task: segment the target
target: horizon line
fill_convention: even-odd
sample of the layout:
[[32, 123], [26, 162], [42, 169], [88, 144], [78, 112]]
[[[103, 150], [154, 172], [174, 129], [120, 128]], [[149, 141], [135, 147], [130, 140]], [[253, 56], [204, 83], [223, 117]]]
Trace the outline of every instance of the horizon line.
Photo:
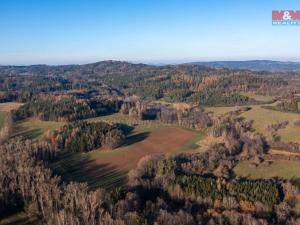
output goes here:
[[76, 63], [52, 63], [54, 64], [48, 63], [31, 63], [17, 64], [19, 63], [13, 64], [0, 64], [0, 67], [18, 66], [22, 67], [23, 66], [56, 66], [81, 65], [85, 65], [98, 63], [103, 62], [124, 62], [134, 64], [141, 64], [158, 66], [161, 65], [161, 66], [166, 65], [177, 65], [186, 64], [201, 63], [222, 62], [244, 62], [263, 61], [272, 62], [293, 63], [300, 63], [300, 59], [299, 61], [293, 60], [285, 60], [263, 59], [249, 59], [241, 60], [243, 59], [231, 60], [179, 60], [140, 60], [142, 61], [136, 60], [127, 60], [109, 59], [105, 59], [107, 60], [92, 61], [88, 62]]

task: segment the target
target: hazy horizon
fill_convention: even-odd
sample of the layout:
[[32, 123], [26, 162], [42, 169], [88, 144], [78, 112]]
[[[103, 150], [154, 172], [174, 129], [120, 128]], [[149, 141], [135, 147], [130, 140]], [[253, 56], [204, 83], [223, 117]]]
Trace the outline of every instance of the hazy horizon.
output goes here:
[[163, 61], [155, 61], [157, 60], [149, 61], [130, 61], [126, 60], [110, 59], [105, 59], [103, 60], [99, 60], [87, 62], [80, 63], [52, 63], [54, 64], [48, 63], [43, 63], [23, 64], [1, 64], [0, 62], [0, 66], [35, 66], [39, 65], [54, 66], [75, 65], [80, 65], [91, 64], [106, 61], [113, 61], [117, 62], [118, 61], [122, 62], [126, 62], [134, 64], [144, 64], [157, 66], [164, 65], [177, 65], [182, 64], [197, 63], [222, 62], [240, 62], [261, 61], [271, 61], [275, 62], [296, 63], [300, 63], [300, 59], [299, 61], [287, 60], [282, 60], [264, 59], [260, 59], [236, 60], [200, 60], [186, 61], [182, 60], [170, 61], [167, 60]]

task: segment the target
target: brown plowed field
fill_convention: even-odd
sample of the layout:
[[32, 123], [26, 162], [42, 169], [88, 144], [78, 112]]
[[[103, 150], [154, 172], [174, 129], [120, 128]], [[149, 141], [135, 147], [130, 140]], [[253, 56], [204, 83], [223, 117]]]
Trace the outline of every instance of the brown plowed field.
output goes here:
[[118, 154], [111, 154], [110, 156], [101, 158], [101, 156], [95, 160], [95, 163], [110, 163], [110, 164], [123, 169], [131, 169], [135, 167], [140, 159], [145, 155], [154, 154], [158, 154], [175, 153], [181, 148], [190, 140], [196, 137], [197, 133], [192, 131], [179, 128], [170, 127], [168, 128], [162, 128], [156, 131], [149, 133], [145, 133], [134, 135], [130, 138], [133, 143], [132, 146], [128, 146], [119, 150], [117, 148]]
[[127, 179], [127, 175], [128, 171], [136, 167], [139, 160], [143, 157], [150, 154], [172, 154], [195, 150], [199, 146], [195, 144], [201, 137], [201, 133], [176, 127], [165, 127], [146, 132], [148, 131], [133, 133], [127, 140], [127, 144], [117, 149], [111, 150], [97, 150], [84, 154], [78, 154], [68, 155], [53, 167], [59, 170], [59, 172], [65, 180], [74, 180], [82, 182], [87, 182], [91, 188], [100, 187], [110, 188], [125, 184]]

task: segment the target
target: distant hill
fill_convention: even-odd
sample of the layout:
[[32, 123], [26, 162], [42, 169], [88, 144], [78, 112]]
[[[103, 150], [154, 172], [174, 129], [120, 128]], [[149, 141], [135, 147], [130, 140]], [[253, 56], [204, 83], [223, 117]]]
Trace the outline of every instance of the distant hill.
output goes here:
[[188, 64], [204, 65], [216, 68], [222, 68], [239, 69], [243, 69], [256, 71], [260, 71], [281, 72], [292, 72], [290, 71], [299, 72], [300, 70], [300, 62], [284, 62], [280, 61], [262, 60], [252, 60], [248, 61], [222, 61], [200, 62], [193, 62]]
[[172, 65], [158, 66], [152, 65], [131, 63], [123, 61], [102, 61], [94, 63], [78, 65], [61, 65], [57, 66], [43, 65], [15, 66], [11, 65], [7, 66], [0, 66], [0, 75], [5, 76], [23, 75], [32, 76], [36, 75], [47, 76], [59, 76], [72, 77], [95, 76], [99, 77], [106, 76], [111, 76], [115, 75], [120, 76], [132, 76], [134, 75], [139, 76], [143, 74], [158, 74], [167, 73], [180, 74], [178, 73], [192, 74], [197, 73], [195, 74], [210, 72], [215, 71], [216, 69], [203, 65], [184, 64], [176, 65]]
[[186, 74], [195, 75], [212, 73], [215, 74], [217, 69], [220, 73], [219, 69], [224, 68], [224, 72], [230, 73], [230, 69], [236, 69], [258, 71], [267, 71], [263, 74], [274, 72], [300, 72], [300, 63], [292, 62], [265, 61], [254, 60], [256, 61], [226, 61], [204, 62], [197, 62], [173, 65], [169, 65], [159, 66], [143, 64], [138, 64], [121, 61], [112, 61], [110, 60], [87, 64], [77, 65], [61, 65], [57, 66], [43, 65], [17, 66], [0, 66], [0, 75], [4, 76], [25, 75], [57, 76], [76, 77], [97, 76], [97, 77], [118, 75], [116, 76], [139, 76], [143, 74], [151, 74], [155, 75], [168, 74]]
[[120, 75], [129, 74], [145, 69], [153, 68], [155, 66], [150, 66], [143, 64], [134, 64], [126, 62], [117, 61], [113, 61], [103, 61], [89, 64], [75, 65], [61, 65], [57, 66], [41, 65], [19, 66], [0, 66], [0, 74], [3, 75], [47, 75], [49, 76], [66, 75], [74, 76], [79, 75], [96, 75], [101, 76], [113, 74], [118, 74]]

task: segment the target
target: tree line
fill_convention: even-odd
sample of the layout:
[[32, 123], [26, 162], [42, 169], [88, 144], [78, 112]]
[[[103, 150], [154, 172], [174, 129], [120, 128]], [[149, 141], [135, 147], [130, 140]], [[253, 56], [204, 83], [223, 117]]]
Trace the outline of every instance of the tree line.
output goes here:
[[121, 101], [117, 100], [99, 99], [93, 99], [89, 100], [83, 99], [78, 99], [74, 97], [67, 95], [47, 95], [26, 103], [16, 110], [13, 110], [12, 113], [14, 120], [21, 120], [30, 117], [35, 117], [47, 121], [66, 121], [66, 122], [84, 119], [90, 118], [92, 117], [105, 115], [113, 113], [118, 112], [121, 106]]
[[235, 202], [235, 205], [243, 205], [243, 201], [249, 201], [254, 205], [255, 202], [259, 202], [263, 204], [268, 207], [272, 207], [279, 202], [279, 190], [276, 184], [272, 183], [269, 181], [258, 180], [254, 181], [245, 180], [247, 181], [240, 180], [240, 181], [225, 183], [225, 185], [220, 182], [215, 178], [209, 178], [198, 176], [191, 176], [183, 175], [181, 176], [177, 176], [174, 185], [178, 184], [186, 195], [195, 197], [200, 196], [203, 198], [209, 198], [216, 202], [217, 199], [221, 200], [230, 198], [232, 202]]
[[102, 147], [106, 148], [111, 149], [117, 148], [123, 144], [125, 140], [125, 136], [123, 131], [116, 125], [111, 125], [107, 123], [101, 122], [97, 122], [89, 123], [85, 121], [78, 121], [76, 122], [70, 123], [53, 132], [53, 134], [50, 134], [47, 138], [56, 148], [63, 151], [76, 152], [86, 152]]

